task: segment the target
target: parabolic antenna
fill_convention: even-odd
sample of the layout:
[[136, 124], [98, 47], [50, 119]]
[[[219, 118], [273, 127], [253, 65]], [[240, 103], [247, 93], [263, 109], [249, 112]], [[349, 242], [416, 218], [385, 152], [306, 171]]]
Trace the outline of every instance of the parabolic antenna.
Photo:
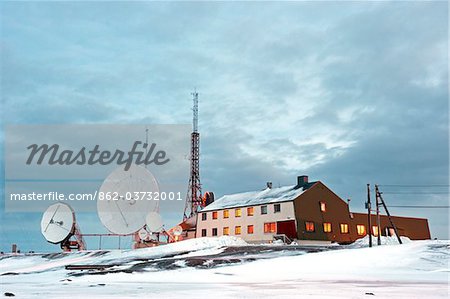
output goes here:
[[41, 231], [46, 240], [51, 243], [55, 244], [60, 243], [72, 235], [75, 229], [75, 215], [73, 209], [68, 205], [64, 203], [57, 203], [48, 207], [48, 208], [44, 213], [41, 222]]
[[107, 177], [100, 188], [97, 200], [97, 210], [99, 218], [105, 227], [111, 232], [117, 234], [129, 234], [134, 233], [144, 226], [147, 214], [155, 209], [157, 202], [149, 198], [150, 192], [154, 193], [159, 191], [158, 184], [153, 174], [143, 167], [135, 165], [132, 165], [127, 172], [123, 166], [116, 169]]
[[152, 232], [161, 232], [163, 228], [163, 222], [161, 217], [159, 213], [155, 212], [151, 212], [147, 214], [146, 219], [146, 224], [148, 231]]
[[180, 236], [181, 235], [183, 231], [182, 227], [178, 225], [179, 226], [176, 226], [173, 230], [173, 235], [178, 236]]

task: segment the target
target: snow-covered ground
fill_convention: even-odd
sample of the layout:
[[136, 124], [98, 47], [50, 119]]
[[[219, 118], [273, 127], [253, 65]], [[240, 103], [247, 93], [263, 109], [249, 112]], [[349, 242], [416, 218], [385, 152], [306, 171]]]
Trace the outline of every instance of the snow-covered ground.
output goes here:
[[[16, 298], [145, 298], [153, 297], [166, 298], [253, 298], [265, 297], [280, 298], [448, 298], [450, 241], [405, 241], [403, 245], [398, 245], [390, 239], [382, 239], [386, 245], [366, 249], [366, 239], [349, 246], [333, 246], [320, 248], [296, 246], [265, 246], [249, 245], [240, 239], [232, 237], [195, 239], [158, 247], [129, 251], [97, 251], [63, 254], [5, 255], [0, 258], [1, 291], [15, 294]], [[65, 265], [100, 265], [112, 266], [102, 271], [65, 270]]]

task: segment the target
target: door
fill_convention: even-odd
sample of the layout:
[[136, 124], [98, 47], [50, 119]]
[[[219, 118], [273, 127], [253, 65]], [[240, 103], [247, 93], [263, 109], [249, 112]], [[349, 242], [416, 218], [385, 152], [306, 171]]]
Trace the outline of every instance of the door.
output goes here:
[[297, 234], [295, 220], [287, 220], [285, 221], [278, 221], [277, 224], [277, 234], [284, 234], [290, 239], [297, 239]]

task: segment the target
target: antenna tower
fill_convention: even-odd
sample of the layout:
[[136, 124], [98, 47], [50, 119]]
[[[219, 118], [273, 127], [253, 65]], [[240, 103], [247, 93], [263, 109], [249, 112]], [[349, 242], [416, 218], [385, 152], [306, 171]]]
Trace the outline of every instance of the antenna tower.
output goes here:
[[192, 94], [193, 98], [193, 131], [191, 134], [190, 172], [189, 184], [184, 212], [183, 220], [185, 220], [197, 214], [197, 213], [202, 206], [202, 196], [200, 179], [199, 166], [199, 144], [200, 136], [198, 132], [198, 92], [194, 91]]

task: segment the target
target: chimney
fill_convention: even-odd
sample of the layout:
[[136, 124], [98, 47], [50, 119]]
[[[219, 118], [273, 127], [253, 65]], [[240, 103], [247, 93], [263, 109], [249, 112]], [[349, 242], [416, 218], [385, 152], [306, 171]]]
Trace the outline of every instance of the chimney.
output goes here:
[[308, 182], [308, 176], [306, 175], [301, 175], [303, 176], [298, 176], [297, 179], [297, 184], [296, 188], [301, 188], [305, 186]]
[[272, 182], [267, 182], [266, 184], [267, 188], [272, 189]]

